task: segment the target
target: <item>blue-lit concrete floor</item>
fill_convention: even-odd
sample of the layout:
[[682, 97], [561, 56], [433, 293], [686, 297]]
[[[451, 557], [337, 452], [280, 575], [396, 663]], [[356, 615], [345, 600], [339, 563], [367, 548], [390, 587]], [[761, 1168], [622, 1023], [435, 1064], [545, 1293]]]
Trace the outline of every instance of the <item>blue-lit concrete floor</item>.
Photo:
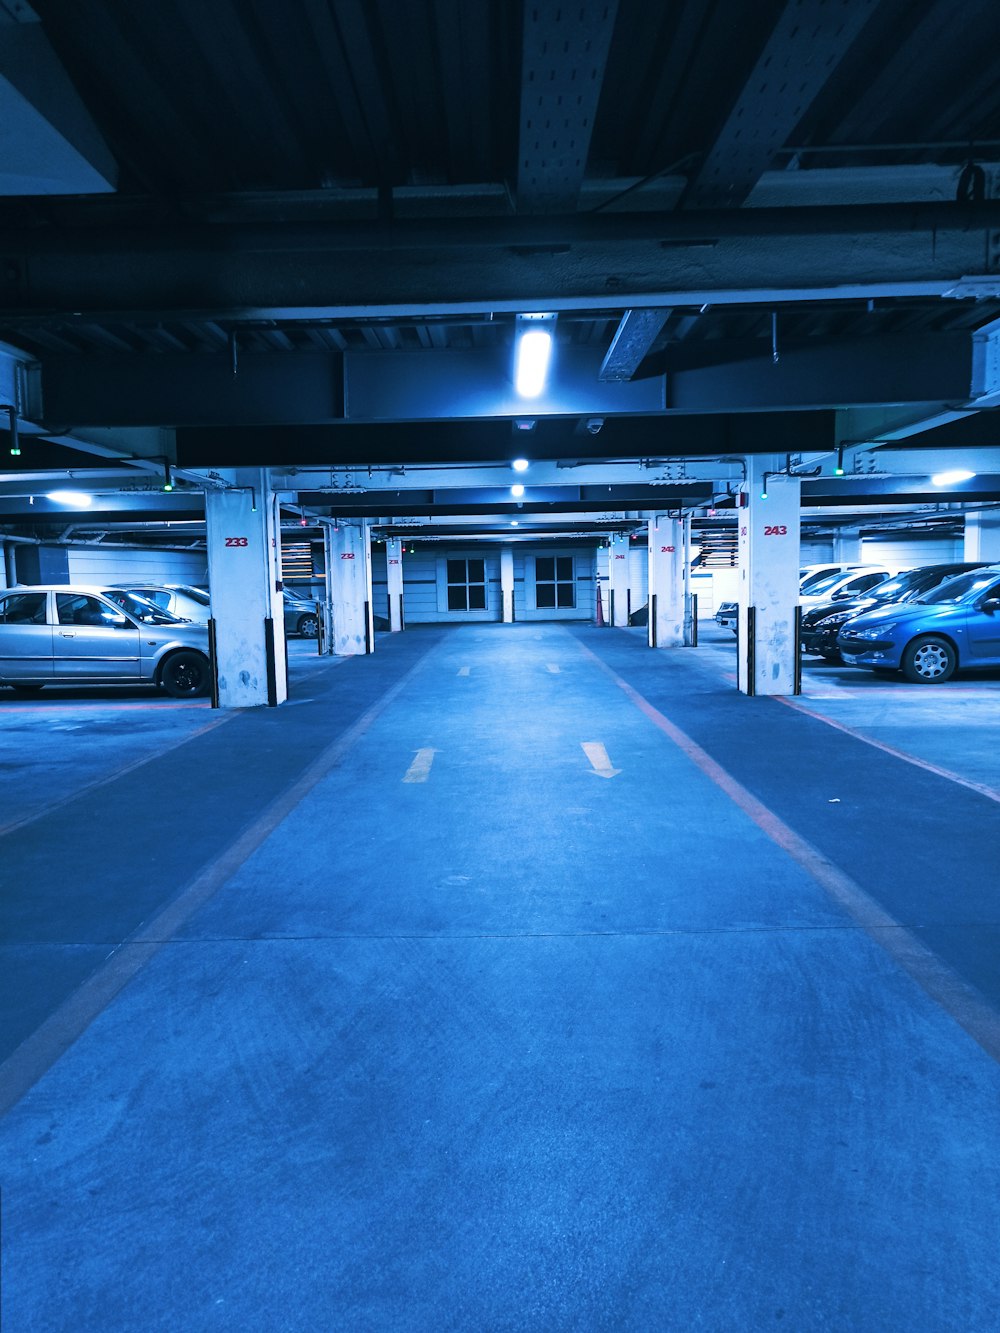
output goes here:
[[[961, 725], [927, 749], [911, 686], [878, 693], [879, 722], [808, 673], [801, 707], [734, 693], [732, 646], [708, 634], [700, 649], [650, 653], [637, 633], [516, 624], [380, 636], [375, 656], [334, 664], [295, 652], [292, 702], [227, 717], [149, 697], [0, 700], [8, 808], [0, 849], [3, 890], [2, 1168], [4, 1328], [32, 1330], [758, 1330], [994, 1330], [1000, 1292], [1000, 886], [996, 870], [1000, 679], [979, 679], [974, 731], [994, 736], [968, 760]], [[964, 687], [935, 687], [937, 728]]]

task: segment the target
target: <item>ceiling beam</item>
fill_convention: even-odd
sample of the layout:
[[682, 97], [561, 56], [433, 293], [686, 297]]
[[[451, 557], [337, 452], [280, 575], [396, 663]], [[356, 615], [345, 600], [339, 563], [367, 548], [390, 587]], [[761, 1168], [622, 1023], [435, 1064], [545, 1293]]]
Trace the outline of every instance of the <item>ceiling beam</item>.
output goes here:
[[671, 309], [667, 307], [658, 309], [632, 309], [624, 313], [599, 370], [599, 380], [606, 382], [625, 382], [633, 378], [671, 314]]
[[977, 362], [974, 340], [967, 332], [875, 337], [792, 346], [781, 351], [777, 362], [754, 340], [726, 346], [724, 363], [673, 370], [632, 381], [601, 381], [601, 349], [559, 344], [545, 391], [530, 401], [519, 398], [511, 382], [511, 353], [505, 348], [334, 353], [252, 353], [241, 356], [235, 377], [228, 356], [217, 354], [46, 356], [41, 364], [45, 422], [108, 426], [291, 425], [376, 422], [465, 421], [502, 418], [538, 421], [551, 416], [593, 420], [597, 435], [614, 416], [825, 409], [850, 404], [953, 403], [971, 399]]
[[535, 3], [523, 6], [520, 124], [516, 181], [516, 204], [520, 213], [574, 211], [584, 177], [607, 56], [617, 16], [618, 0], [573, 0], [572, 4]]
[[50, 228], [0, 232], [0, 331], [15, 329], [115, 317], [160, 323], [174, 319], [243, 320], [421, 315], [493, 311], [650, 308], [709, 302], [716, 304], [889, 295], [987, 296], [1000, 294], [1000, 200], [972, 204], [929, 204], [787, 209], [740, 209], [710, 213], [596, 214], [560, 217], [465, 220], [459, 224], [413, 222], [382, 227], [299, 226], [120, 229]]
[[877, 5], [879, 0], [854, 0], [849, 4], [818, 0], [788, 0], [756, 63], [682, 201], [682, 207], [689, 210], [737, 207], [744, 202], [831, 76]]

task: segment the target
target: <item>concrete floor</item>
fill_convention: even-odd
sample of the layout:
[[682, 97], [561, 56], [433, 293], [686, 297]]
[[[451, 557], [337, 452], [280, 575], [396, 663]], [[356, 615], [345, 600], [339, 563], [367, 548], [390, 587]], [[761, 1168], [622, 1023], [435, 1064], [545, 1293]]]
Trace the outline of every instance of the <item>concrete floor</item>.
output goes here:
[[1000, 891], [995, 850], [1000, 819], [1000, 674], [918, 688], [833, 668], [808, 669], [801, 700], [744, 699], [733, 689], [734, 644], [706, 623], [699, 649], [649, 653], [640, 634], [552, 625], [484, 626], [380, 636], [374, 657], [335, 663], [292, 644], [293, 698], [285, 708], [224, 715], [146, 694], [52, 690], [31, 703], [0, 698], [5, 810], [0, 826], [2, 1021], [3, 1326], [5, 1330], [704, 1330], [995, 1330], [1000, 1292]]

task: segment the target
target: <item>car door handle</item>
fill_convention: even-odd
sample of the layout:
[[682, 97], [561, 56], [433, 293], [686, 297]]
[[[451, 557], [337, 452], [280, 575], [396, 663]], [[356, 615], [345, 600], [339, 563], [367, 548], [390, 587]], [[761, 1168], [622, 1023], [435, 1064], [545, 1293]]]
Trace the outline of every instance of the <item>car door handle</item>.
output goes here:
[[65, 631], [61, 630], [60, 633], [61, 637], [71, 638], [75, 637], [75, 631]]

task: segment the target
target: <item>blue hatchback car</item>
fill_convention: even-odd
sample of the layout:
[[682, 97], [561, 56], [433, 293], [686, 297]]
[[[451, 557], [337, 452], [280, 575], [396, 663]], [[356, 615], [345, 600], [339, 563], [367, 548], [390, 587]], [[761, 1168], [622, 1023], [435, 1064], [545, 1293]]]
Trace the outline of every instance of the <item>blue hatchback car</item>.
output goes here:
[[843, 662], [882, 671], [900, 670], [913, 683], [942, 683], [962, 668], [1000, 666], [1000, 565], [991, 565], [951, 578], [916, 601], [866, 612], [846, 622], [837, 638]]

